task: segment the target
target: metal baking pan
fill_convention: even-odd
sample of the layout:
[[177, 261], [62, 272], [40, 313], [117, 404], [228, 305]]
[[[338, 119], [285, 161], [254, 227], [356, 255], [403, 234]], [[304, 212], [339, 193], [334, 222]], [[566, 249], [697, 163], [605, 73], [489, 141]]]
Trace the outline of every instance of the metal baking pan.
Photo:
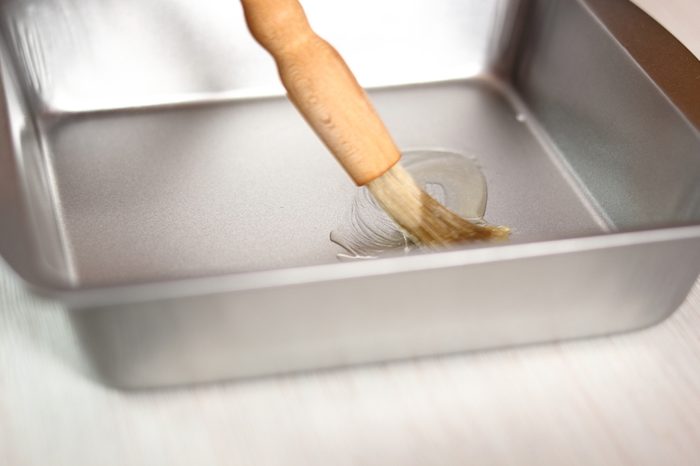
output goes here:
[[285, 98], [270, 58], [249, 38], [238, 2], [227, 0], [9, 0], [2, 3], [0, 135], [0, 251], [7, 262], [38, 293], [66, 303], [80, 340], [102, 381], [126, 388], [190, 383], [612, 333], [648, 326], [668, 316], [683, 300], [700, 271], [700, 68], [697, 60], [650, 17], [625, 0], [418, 0], [411, 2], [306, 0], [304, 4], [314, 27], [340, 50], [368, 90], [401, 148], [441, 149], [477, 160], [488, 184], [487, 220], [512, 227], [513, 237], [508, 243], [465, 246], [450, 251], [338, 263], [339, 246], [328, 240], [357, 191]]

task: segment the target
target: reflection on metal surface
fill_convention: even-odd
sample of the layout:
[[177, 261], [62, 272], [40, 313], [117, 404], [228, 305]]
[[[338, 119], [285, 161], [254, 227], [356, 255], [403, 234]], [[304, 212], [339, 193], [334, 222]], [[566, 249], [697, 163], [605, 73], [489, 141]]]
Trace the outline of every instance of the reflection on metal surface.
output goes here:
[[[5, 33], [13, 48], [27, 84], [47, 109], [56, 112], [73, 112], [264, 95], [280, 95], [284, 93], [271, 60], [250, 37], [238, 2], [226, 0], [198, 0], [195, 8], [190, 0], [8, 0], [2, 4]], [[514, 0], [495, 0], [487, 2], [435, 2], [428, 0], [413, 1], [398, 9], [395, 3], [360, 0], [349, 3], [336, 3], [323, 0], [305, 0], [304, 5], [315, 28], [341, 51], [364, 85], [377, 86], [408, 82], [461, 78], [483, 72], [500, 28], [500, 14]], [[384, 66], [390, 56], [392, 67]]]

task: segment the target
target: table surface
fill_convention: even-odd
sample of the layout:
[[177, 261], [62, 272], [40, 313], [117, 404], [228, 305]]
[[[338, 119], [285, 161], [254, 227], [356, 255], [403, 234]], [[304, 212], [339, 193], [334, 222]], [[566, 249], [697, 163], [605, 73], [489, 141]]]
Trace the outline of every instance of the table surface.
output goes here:
[[[0, 263], [0, 465], [193, 465], [298, 464], [309, 465], [382, 464], [700, 464], [700, 279], [681, 308], [670, 319], [650, 329], [612, 337], [278, 377], [189, 388], [126, 393], [103, 387], [75, 370], [83, 364], [63, 308], [28, 294], [4, 265]], [[695, 0], [636, 0], [700, 57], [700, 3]]]

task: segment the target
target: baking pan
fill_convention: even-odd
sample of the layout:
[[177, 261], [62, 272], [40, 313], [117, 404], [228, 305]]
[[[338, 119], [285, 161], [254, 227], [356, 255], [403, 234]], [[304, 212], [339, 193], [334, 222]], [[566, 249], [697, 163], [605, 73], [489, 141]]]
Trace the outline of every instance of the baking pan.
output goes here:
[[285, 98], [271, 60], [248, 35], [238, 2], [219, 0], [8, 0], [1, 4], [0, 252], [33, 291], [66, 304], [81, 344], [102, 381], [130, 388], [183, 384], [604, 334], [648, 326], [668, 316], [683, 300], [700, 271], [700, 64], [668, 32], [626, 0], [531, 0], [304, 1], [312, 25], [341, 51], [368, 91], [400, 147], [408, 152], [456, 154], [480, 170], [487, 187], [485, 219], [512, 227], [512, 239], [506, 243], [469, 245], [442, 252], [391, 253], [373, 260], [338, 261], [343, 249], [329, 237], [343, 223], [358, 192]]

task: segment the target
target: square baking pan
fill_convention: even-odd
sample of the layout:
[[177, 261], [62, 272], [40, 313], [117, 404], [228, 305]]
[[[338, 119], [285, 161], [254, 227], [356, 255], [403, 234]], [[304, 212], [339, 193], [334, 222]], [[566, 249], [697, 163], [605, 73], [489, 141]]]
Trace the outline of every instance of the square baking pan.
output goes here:
[[700, 64], [669, 33], [627, 0], [529, 0], [303, 1], [312, 25], [342, 53], [368, 92], [402, 150], [447, 151], [478, 163], [487, 185], [486, 220], [512, 227], [512, 238], [506, 243], [468, 245], [440, 252], [389, 255], [375, 260], [338, 262], [339, 247], [328, 236], [343, 220], [357, 190], [284, 96], [272, 61], [248, 35], [239, 3], [229, 0], [54, 0], [9, 0], [1, 4], [0, 252], [34, 292], [65, 303], [81, 344], [100, 379], [112, 385], [132, 388], [192, 383], [605, 334], [645, 327], [665, 318], [684, 300], [700, 269]]

